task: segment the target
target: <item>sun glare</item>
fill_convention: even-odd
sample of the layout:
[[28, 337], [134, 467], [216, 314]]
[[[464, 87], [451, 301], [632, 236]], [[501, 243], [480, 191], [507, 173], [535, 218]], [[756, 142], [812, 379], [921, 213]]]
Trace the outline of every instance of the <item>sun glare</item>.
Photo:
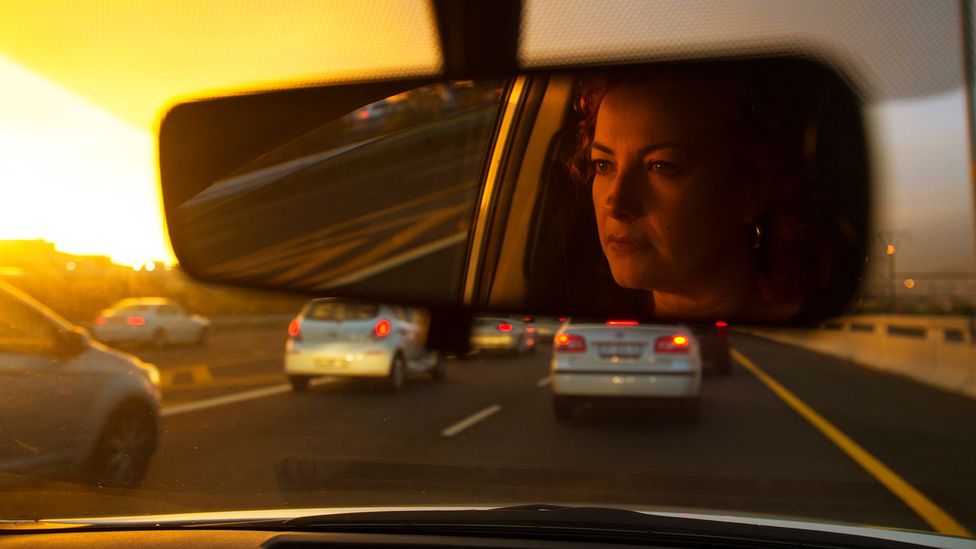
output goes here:
[[3, 171], [3, 184], [0, 188], [0, 239], [44, 239], [55, 243], [60, 250], [71, 253], [108, 255], [117, 263], [134, 266], [151, 260], [174, 261], [164, 233], [155, 164], [154, 139], [148, 130], [135, 127], [77, 97], [71, 92], [0, 56], [0, 79], [4, 84], [0, 90], [0, 165]]

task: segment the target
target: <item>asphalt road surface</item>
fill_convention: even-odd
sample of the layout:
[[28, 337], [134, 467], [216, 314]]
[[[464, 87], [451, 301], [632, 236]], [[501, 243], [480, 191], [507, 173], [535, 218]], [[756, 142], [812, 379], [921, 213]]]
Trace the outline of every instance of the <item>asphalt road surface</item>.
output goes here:
[[[303, 394], [291, 393], [280, 370], [285, 326], [219, 330], [207, 347], [136, 351], [162, 368], [164, 385], [162, 441], [142, 488], [128, 491], [42, 480], [0, 496], [0, 517], [88, 516], [266, 508], [425, 504], [599, 503], [617, 506], [691, 508], [793, 516], [932, 531], [945, 519], [976, 533], [976, 402], [852, 364], [746, 334], [734, 334], [737, 362], [730, 377], [705, 377], [701, 421], [692, 424], [668, 407], [586, 409], [572, 422], [557, 421], [552, 412], [547, 383], [549, 347], [518, 357], [474, 355], [466, 360], [450, 360], [444, 382], [417, 375], [397, 394], [379, 384], [326, 379]], [[848, 440], [840, 444], [760, 378], [763, 374]], [[878, 480], [892, 471], [910, 489], [895, 490]], [[867, 466], [850, 456], [851, 443], [876, 461]]]

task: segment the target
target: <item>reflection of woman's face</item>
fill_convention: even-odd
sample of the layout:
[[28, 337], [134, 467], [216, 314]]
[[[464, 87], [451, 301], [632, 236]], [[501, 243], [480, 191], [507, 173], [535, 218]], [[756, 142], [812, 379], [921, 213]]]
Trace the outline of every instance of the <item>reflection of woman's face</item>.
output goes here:
[[742, 262], [747, 255], [743, 230], [750, 221], [744, 218], [744, 201], [740, 193], [742, 165], [731, 150], [729, 131], [718, 93], [687, 79], [676, 77], [653, 82], [625, 83], [612, 88], [603, 99], [597, 115], [591, 156], [595, 173], [592, 192], [600, 239], [616, 282], [627, 288], [666, 291], [672, 293], [692, 292], [713, 280], [732, 262]]

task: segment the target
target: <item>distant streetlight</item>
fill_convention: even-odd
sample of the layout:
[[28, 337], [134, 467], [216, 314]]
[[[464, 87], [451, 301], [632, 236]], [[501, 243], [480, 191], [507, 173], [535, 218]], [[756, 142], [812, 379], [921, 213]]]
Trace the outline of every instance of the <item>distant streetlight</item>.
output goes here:
[[150, 272], [155, 270], [155, 263], [151, 261], [145, 263], [145, 270]]
[[71, 261], [68, 261], [65, 266], [65, 269], [70, 272], [75, 271], [77, 266], [76, 266], [75, 262]]
[[886, 248], [886, 254], [890, 256], [895, 254], [895, 246], [892, 244], [888, 244]]
[[904, 280], [903, 284], [904, 284], [905, 288], [909, 289], [913, 289], [916, 285], [916, 283], [913, 278], [909, 278]]

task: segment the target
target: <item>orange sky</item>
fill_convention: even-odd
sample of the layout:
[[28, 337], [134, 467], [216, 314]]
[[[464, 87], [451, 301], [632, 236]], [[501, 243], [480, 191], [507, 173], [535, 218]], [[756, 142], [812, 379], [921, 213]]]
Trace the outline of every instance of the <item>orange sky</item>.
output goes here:
[[396, 0], [344, 1], [198, 0], [55, 1], [9, 0], [0, 4], [0, 169], [0, 239], [41, 238], [55, 242], [64, 252], [107, 254], [119, 263], [135, 264], [154, 259], [174, 261], [163, 228], [155, 160], [155, 133], [161, 113], [176, 100], [225, 92], [315, 81], [363, 78], [377, 75], [434, 73], [439, 69], [436, 36], [427, 3]]

